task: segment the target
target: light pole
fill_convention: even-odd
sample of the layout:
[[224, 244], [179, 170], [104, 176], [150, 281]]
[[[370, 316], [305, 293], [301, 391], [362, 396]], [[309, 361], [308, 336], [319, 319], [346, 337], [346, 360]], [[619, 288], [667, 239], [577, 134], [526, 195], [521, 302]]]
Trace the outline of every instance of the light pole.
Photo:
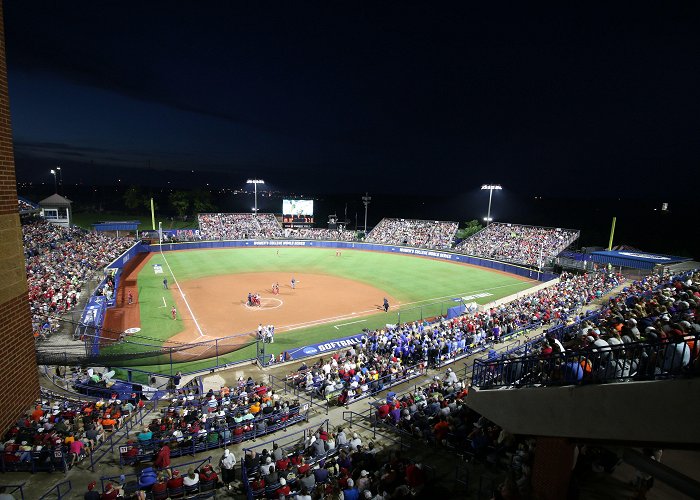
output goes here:
[[57, 183], [57, 175], [56, 170], [52, 169], [51, 168], [50, 173], [53, 175], [54, 179], [55, 190], [56, 194], [58, 194]]
[[255, 207], [254, 205], [255, 216], [257, 217], [258, 210], [257, 205], [257, 185], [260, 184], [264, 184], [264, 180], [258, 179], [248, 179], [246, 184], [252, 184], [254, 185]]
[[485, 218], [486, 222], [487, 227], [491, 221], [490, 211], [491, 209], [492, 196], [493, 190], [502, 190], [502, 186], [498, 184], [485, 184], [481, 186], [481, 190], [489, 190], [489, 200], [487, 217]]
[[364, 228], [365, 238], [367, 234], [367, 219], [368, 205], [369, 205], [371, 201], [371, 197], [369, 196], [367, 192], [366, 192], [365, 196], [361, 197], [365, 208]]
[[63, 185], [62, 170], [60, 166], [57, 166], [56, 169], [58, 177], [58, 183], [61, 188], [61, 195], [65, 194], [64, 193], [63, 189]]

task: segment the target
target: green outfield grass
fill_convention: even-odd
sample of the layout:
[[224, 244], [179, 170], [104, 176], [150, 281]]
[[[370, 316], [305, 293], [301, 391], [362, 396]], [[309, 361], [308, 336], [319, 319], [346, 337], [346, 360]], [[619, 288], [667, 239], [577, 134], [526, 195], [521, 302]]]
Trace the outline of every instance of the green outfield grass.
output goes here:
[[[355, 250], [343, 250], [342, 258], [336, 258], [334, 248], [281, 248], [278, 257], [276, 248], [220, 249], [173, 252], [165, 252], [165, 258], [177, 280], [181, 282], [209, 276], [253, 272], [279, 272], [284, 275], [299, 272], [332, 275], [365, 283], [386, 291], [406, 305], [392, 309], [388, 315], [383, 312], [362, 318], [364, 322], [346, 325], [347, 320], [285, 332], [276, 335], [274, 344], [267, 346], [271, 353], [277, 354], [300, 346], [355, 334], [366, 328], [377, 328], [389, 323], [412, 321], [446, 314], [447, 308], [458, 304], [451, 299], [481, 293], [492, 294], [472, 301], [483, 304], [531, 287], [534, 283], [486, 269], [443, 261], [398, 254]], [[153, 344], [157, 345], [182, 330], [182, 323], [168, 320], [161, 310], [152, 307], [166, 293], [167, 304], [173, 304], [172, 289], [166, 292], [161, 288], [164, 275], [172, 282], [164, 257], [155, 254], [138, 276], [139, 297], [142, 329], [153, 339]], [[256, 356], [254, 345], [220, 357], [219, 363], [232, 362]], [[148, 359], [157, 364], [143, 368], [148, 371], [170, 371], [169, 360], [165, 355], [157, 359]], [[187, 371], [213, 366], [212, 360], [180, 363], [176, 369]], [[108, 348], [109, 352], [126, 352], [134, 347], [125, 343]], [[152, 264], [162, 264], [165, 275], [153, 273]], [[134, 365], [144, 360], [133, 359]]]

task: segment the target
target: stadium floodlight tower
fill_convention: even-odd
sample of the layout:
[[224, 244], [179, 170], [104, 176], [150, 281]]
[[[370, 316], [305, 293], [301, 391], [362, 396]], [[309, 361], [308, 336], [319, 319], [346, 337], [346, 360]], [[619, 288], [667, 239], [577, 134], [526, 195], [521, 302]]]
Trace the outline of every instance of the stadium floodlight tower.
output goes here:
[[369, 196], [367, 192], [366, 192], [365, 196], [361, 197], [365, 208], [364, 231], [365, 235], [366, 238], [367, 232], [367, 219], [368, 205], [369, 205], [371, 201], [371, 197]]
[[257, 217], [258, 210], [257, 199], [257, 185], [260, 184], [265, 184], [264, 180], [260, 179], [248, 179], [246, 184], [253, 184], [254, 186], [254, 195], [255, 203], [254, 208], [255, 216]]
[[485, 218], [487, 227], [492, 220], [490, 214], [492, 198], [492, 194], [494, 190], [502, 190], [502, 186], [498, 184], [485, 184], [481, 186], [481, 190], [489, 190], [489, 199], [487, 217]]
[[55, 191], [57, 195], [58, 193], [57, 174], [56, 170], [52, 169], [51, 168], [50, 173], [53, 175], [54, 179]]
[[60, 194], [64, 196], [63, 179], [62, 170], [60, 166], [57, 166], [56, 169], [58, 177], [58, 182], [60, 188], [61, 186]]

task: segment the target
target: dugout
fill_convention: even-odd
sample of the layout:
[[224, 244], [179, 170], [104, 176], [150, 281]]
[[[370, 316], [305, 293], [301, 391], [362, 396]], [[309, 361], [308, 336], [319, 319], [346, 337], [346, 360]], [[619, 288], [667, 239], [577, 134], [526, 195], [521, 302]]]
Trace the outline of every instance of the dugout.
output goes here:
[[609, 264], [615, 267], [627, 268], [650, 271], [654, 269], [657, 265], [667, 265], [674, 264], [691, 260], [691, 258], [659, 254], [655, 254], [637, 251], [609, 251], [596, 251], [591, 253], [592, 261], [601, 265], [606, 266]]
[[120, 235], [120, 231], [124, 234], [135, 233], [138, 239], [138, 226], [142, 223], [137, 220], [135, 221], [119, 221], [99, 222], [92, 225], [95, 232], [114, 232], [118, 238]]

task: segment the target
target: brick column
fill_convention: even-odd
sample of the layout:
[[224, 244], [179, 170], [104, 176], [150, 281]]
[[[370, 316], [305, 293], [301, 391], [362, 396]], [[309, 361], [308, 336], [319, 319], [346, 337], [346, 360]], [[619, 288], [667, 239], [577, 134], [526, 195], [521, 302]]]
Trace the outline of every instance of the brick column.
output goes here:
[[537, 439], [532, 474], [533, 497], [544, 500], [557, 500], [567, 498], [568, 489], [572, 471], [574, 454], [574, 446], [565, 439], [550, 437], [538, 437]]
[[16, 419], [29, 409], [39, 394], [39, 387], [33, 335], [27, 290], [27, 283], [20, 222], [19, 218], [8, 91], [2, 0], [0, 0], [0, 349], [3, 353], [0, 357], [0, 437], [4, 434]]

